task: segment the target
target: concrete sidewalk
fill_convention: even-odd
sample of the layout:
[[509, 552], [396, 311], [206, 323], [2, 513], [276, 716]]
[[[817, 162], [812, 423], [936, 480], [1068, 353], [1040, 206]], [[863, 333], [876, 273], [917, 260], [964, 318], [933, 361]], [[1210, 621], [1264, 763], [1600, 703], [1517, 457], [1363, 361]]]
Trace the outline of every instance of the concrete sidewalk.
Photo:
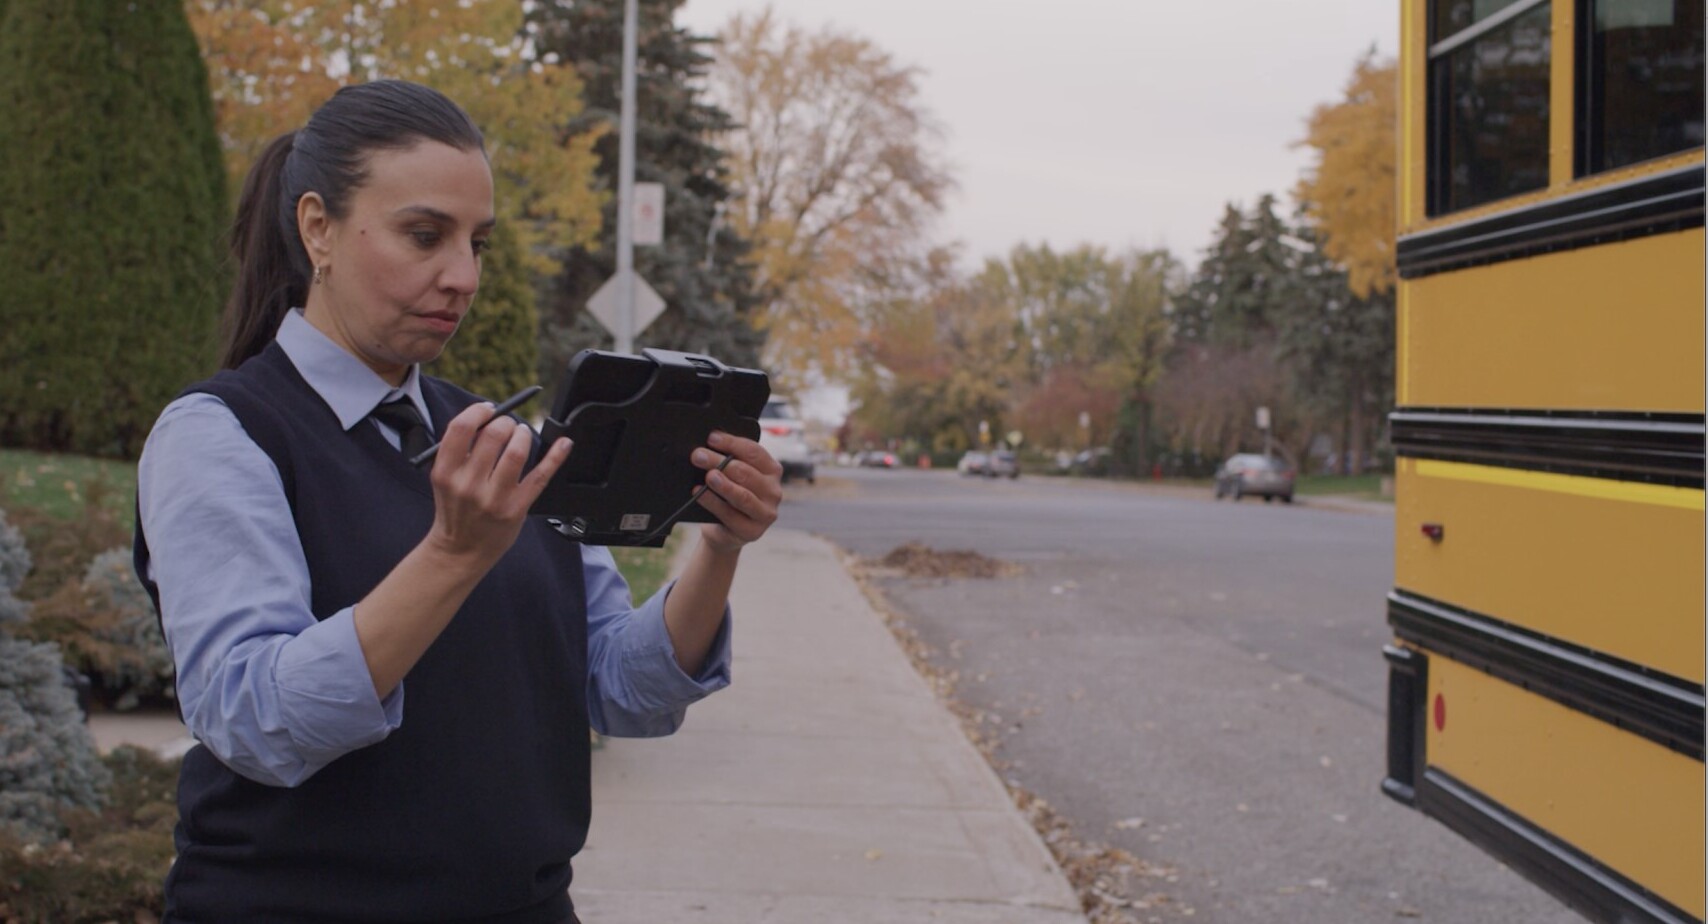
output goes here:
[[[981, 924], [1085, 924], [1070, 885], [989, 767], [912, 666], [827, 543], [801, 532], [776, 529], [745, 552], [731, 600], [735, 612], [733, 686], [692, 707], [682, 731], [664, 740], [611, 740], [593, 755], [593, 821], [587, 847], [577, 859], [572, 895], [587, 924], [806, 922]], [[174, 716], [94, 716], [90, 728], [102, 750], [130, 742], [176, 756], [192, 745]]]
[[827, 543], [797, 531], [776, 529], [745, 551], [733, 594], [735, 659], [731, 687], [692, 707], [682, 730], [666, 740], [612, 740], [593, 757], [593, 821], [587, 849], [578, 857], [572, 896], [588, 924], [791, 922], [970, 922], [997, 924], [1084, 922], [1077, 899], [1035, 832], [1016, 810], [999, 780], [916, 672]]

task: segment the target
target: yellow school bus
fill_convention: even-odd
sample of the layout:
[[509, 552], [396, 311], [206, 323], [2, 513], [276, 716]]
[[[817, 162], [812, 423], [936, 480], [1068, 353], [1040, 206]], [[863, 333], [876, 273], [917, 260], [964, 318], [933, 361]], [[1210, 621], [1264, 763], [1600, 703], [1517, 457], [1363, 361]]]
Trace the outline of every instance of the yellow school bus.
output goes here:
[[1704, 0], [1401, 0], [1397, 400], [1390, 427], [1396, 451], [1396, 585], [1388, 599], [1390, 693], [1387, 794], [1453, 829], [1597, 922], [1701, 922], [1704, 917]]

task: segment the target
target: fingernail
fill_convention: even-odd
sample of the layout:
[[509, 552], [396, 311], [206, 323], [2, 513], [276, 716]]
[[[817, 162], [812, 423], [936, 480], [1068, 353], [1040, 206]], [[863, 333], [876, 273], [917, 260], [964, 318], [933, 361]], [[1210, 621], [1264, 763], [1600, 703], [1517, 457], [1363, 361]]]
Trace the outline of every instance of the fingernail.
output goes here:
[[554, 449], [556, 449], [567, 452], [571, 447], [571, 441], [566, 437], [559, 437], [554, 444]]
[[721, 487], [726, 483], [727, 479], [721, 472], [715, 470], [709, 473], [708, 479], [708, 483], [714, 487]]
[[715, 447], [721, 447], [727, 443], [728, 437], [723, 433], [719, 431], [713, 431], [709, 436], [708, 443]]
[[695, 464], [702, 465], [710, 463], [711, 459], [711, 454], [705, 450], [695, 450], [692, 455], [692, 459]]

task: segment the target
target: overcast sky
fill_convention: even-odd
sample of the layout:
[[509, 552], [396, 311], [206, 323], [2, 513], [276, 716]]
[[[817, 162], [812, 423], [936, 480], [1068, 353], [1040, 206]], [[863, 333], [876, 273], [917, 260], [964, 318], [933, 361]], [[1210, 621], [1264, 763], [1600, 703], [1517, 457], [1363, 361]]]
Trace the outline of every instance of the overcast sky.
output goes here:
[[[1066, 249], [1084, 241], [1111, 247], [1165, 247], [1195, 265], [1227, 200], [1248, 204], [1266, 190], [1288, 198], [1309, 155], [1294, 146], [1314, 105], [1338, 99], [1356, 59], [1372, 45], [1389, 57], [1397, 48], [1398, 0], [1054, 0], [788, 0], [774, 4], [781, 16], [812, 29], [829, 23], [868, 37], [902, 61], [925, 69], [922, 99], [948, 130], [947, 149], [959, 186], [944, 215], [938, 238], [963, 242], [969, 267], [1025, 241]], [[735, 12], [761, 9], [764, 0], [686, 0], [677, 22], [701, 34], [713, 32]]]

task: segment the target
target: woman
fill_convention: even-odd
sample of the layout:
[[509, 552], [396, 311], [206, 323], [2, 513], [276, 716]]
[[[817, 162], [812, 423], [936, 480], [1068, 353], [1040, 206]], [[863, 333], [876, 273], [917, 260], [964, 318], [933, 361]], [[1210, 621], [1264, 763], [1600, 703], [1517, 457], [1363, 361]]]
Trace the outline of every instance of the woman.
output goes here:
[[[780, 466], [753, 441], [717, 433], [692, 461], [708, 472], [701, 502], [714, 514], [679, 581], [636, 609], [607, 551], [570, 544], [526, 510], [571, 449], [562, 439], [527, 470], [534, 434], [476, 397], [418, 371], [439, 354], [469, 309], [480, 278], [480, 252], [494, 225], [492, 183], [480, 133], [457, 105], [426, 87], [390, 80], [342, 89], [301, 130], [272, 142], [246, 180], [232, 240], [240, 274], [227, 310], [224, 369], [171, 403], [152, 430], [139, 466], [138, 572], [155, 598], [177, 667], [182, 716], [199, 743], [184, 759], [179, 794], [178, 857], [166, 883], [167, 921], [367, 921], [574, 922], [566, 887], [589, 819], [588, 726], [617, 736], [670, 734], [690, 703], [728, 683], [728, 593], [741, 547], [766, 532], [780, 499]], [[422, 424], [442, 441], [430, 473], [409, 466], [400, 448], [423, 438]]]

